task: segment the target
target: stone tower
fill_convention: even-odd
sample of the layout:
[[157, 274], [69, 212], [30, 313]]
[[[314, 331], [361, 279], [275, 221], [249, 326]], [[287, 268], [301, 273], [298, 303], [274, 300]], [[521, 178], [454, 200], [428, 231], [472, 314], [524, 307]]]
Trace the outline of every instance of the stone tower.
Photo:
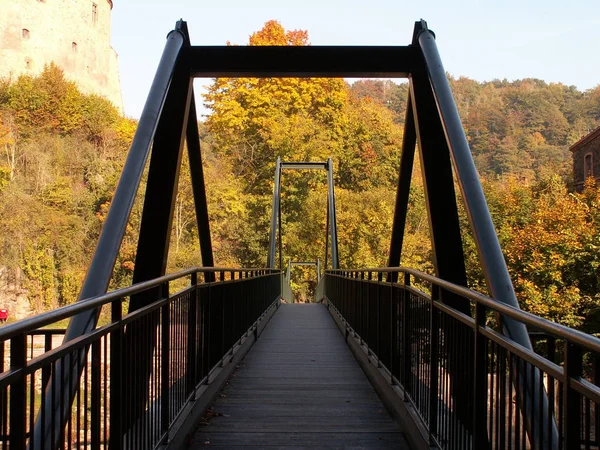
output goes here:
[[112, 0], [0, 0], [0, 77], [14, 79], [23, 74], [37, 75], [42, 71], [45, 65], [53, 62], [63, 70], [67, 78], [77, 83], [82, 92], [107, 97], [122, 113], [123, 109], [117, 55], [110, 43]]

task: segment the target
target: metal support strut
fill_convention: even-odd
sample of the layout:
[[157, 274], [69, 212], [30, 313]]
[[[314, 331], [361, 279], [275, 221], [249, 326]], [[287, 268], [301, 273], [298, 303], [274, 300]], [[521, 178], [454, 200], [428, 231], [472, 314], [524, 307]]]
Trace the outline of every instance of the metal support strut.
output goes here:
[[[417, 23], [415, 34], [424, 59], [429, 81], [441, 120], [462, 195], [491, 297], [498, 301], [520, 309], [482, 188], [468, 144], [435, 41], [435, 35], [428, 29], [425, 20]], [[541, 396], [543, 400], [542, 405], [532, 399], [539, 398], [544, 389], [538, 370], [533, 376], [522, 375], [514, 384], [523, 391], [521, 409], [526, 419], [529, 434], [534, 449], [558, 448], [558, 431], [554, 419], [550, 416], [548, 399], [545, 393]], [[505, 317], [500, 317], [504, 334], [528, 350], [532, 351], [532, 346], [525, 325]], [[552, 423], [551, 432], [543, 435], [535, 430], [541, 430], [541, 424]]]
[[[95, 251], [78, 299], [80, 301], [104, 294], [107, 290], [114, 266], [121, 244], [154, 137], [158, 126], [158, 122], [176, 71], [176, 65], [186, 40], [187, 27], [184, 22], [179, 21], [175, 30], [169, 33], [163, 54], [145, 105], [129, 152]], [[56, 405], [52, 414], [46, 414], [43, 421], [41, 415], [37, 417], [34, 430], [34, 448], [57, 448], [57, 440], [61, 435], [61, 429], [67, 419], [75, 393], [78, 388], [82, 364], [66, 358], [57, 363], [56, 374], [64, 374], [61, 379], [51, 380], [44, 394], [46, 404]], [[70, 341], [92, 331], [97, 326], [98, 310], [82, 312], [71, 319], [66, 331], [64, 342]], [[77, 357], [84, 359], [86, 356], [83, 350]], [[60, 386], [68, 386], [67, 390]], [[60, 397], [61, 401], [55, 401]]]
[[[332, 269], [339, 269], [337, 230], [335, 219], [335, 202], [333, 172], [333, 163], [330, 157], [327, 162], [282, 162], [278, 156], [276, 164], [273, 195], [271, 222], [269, 238], [269, 251], [267, 261], [267, 267], [271, 268], [275, 268], [275, 260], [277, 244], [277, 230], [279, 226], [280, 267], [282, 262], [281, 229], [281, 173], [283, 169], [292, 169], [299, 170], [308, 169], [327, 170], [328, 195], [327, 212], [328, 216], [327, 221], [327, 236], [331, 235]], [[326, 246], [325, 267], [327, 264], [327, 253], [329, 245], [327, 240]]]

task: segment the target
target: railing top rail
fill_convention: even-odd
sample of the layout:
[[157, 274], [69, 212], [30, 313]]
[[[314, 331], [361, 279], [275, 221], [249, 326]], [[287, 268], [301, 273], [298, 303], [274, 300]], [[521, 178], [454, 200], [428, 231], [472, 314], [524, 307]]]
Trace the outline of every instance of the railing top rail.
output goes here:
[[0, 342], [16, 336], [29, 333], [29, 332], [48, 325], [70, 317], [82, 312], [101, 307], [106, 304], [159, 286], [165, 283], [196, 273], [241, 272], [264, 271], [270, 274], [280, 272], [279, 270], [264, 268], [237, 268], [215, 267], [195, 267], [187, 269], [123, 288], [98, 296], [88, 298], [73, 304], [62, 307], [55, 310], [40, 314], [36, 316], [3, 326], [0, 330]]
[[362, 273], [366, 272], [383, 273], [403, 273], [412, 275], [420, 279], [431, 283], [443, 289], [454, 293], [474, 302], [479, 303], [487, 307], [496, 312], [519, 321], [525, 324], [544, 331], [556, 337], [560, 337], [600, 354], [600, 339], [596, 337], [540, 317], [528, 312], [520, 310], [499, 302], [485, 295], [462, 286], [457, 285], [411, 268], [401, 267], [384, 267], [385, 268], [327, 270], [326, 273], [332, 274], [347, 273]]

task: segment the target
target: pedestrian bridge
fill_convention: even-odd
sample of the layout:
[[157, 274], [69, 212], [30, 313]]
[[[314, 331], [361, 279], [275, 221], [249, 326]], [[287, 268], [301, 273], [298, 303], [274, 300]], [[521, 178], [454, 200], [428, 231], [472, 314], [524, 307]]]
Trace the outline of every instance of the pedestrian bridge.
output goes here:
[[[416, 24], [412, 43], [405, 47], [192, 47], [186, 24], [180, 20], [169, 38], [77, 303], [0, 328], [0, 449], [168, 449], [212, 447], [230, 448], [561, 449], [600, 449], [600, 372], [598, 366], [600, 339], [520, 311], [433, 36], [423, 20]], [[339, 268], [333, 162], [277, 162], [270, 233], [265, 268], [221, 268], [214, 265], [192, 82], [198, 76], [323, 77], [406, 77], [411, 82], [388, 266], [368, 269]], [[327, 257], [321, 270], [313, 304], [294, 304], [283, 262], [280, 234], [280, 173], [291, 170], [326, 170], [328, 174]], [[165, 275], [174, 202], [184, 141], [187, 145], [203, 266]], [[401, 251], [414, 156], [417, 142], [424, 180], [434, 258], [435, 276], [401, 266]], [[107, 293], [107, 288], [147, 159], [149, 170], [132, 286]], [[453, 176], [457, 179], [487, 282], [488, 295], [468, 290]], [[70, 319], [67, 330], [52, 329], [57, 322]]]

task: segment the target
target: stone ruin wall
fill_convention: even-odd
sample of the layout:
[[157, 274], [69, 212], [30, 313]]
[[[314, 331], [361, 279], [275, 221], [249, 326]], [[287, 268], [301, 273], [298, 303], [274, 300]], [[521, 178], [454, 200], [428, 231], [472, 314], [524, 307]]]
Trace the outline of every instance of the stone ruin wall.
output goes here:
[[112, 2], [108, 0], [0, 0], [0, 77], [14, 80], [21, 74], [38, 75], [48, 63], [53, 62], [63, 69], [66, 77], [77, 83], [82, 92], [89, 94], [96, 94], [106, 97], [122, 112], [123, 111], [117, 55], [110, 43]]

